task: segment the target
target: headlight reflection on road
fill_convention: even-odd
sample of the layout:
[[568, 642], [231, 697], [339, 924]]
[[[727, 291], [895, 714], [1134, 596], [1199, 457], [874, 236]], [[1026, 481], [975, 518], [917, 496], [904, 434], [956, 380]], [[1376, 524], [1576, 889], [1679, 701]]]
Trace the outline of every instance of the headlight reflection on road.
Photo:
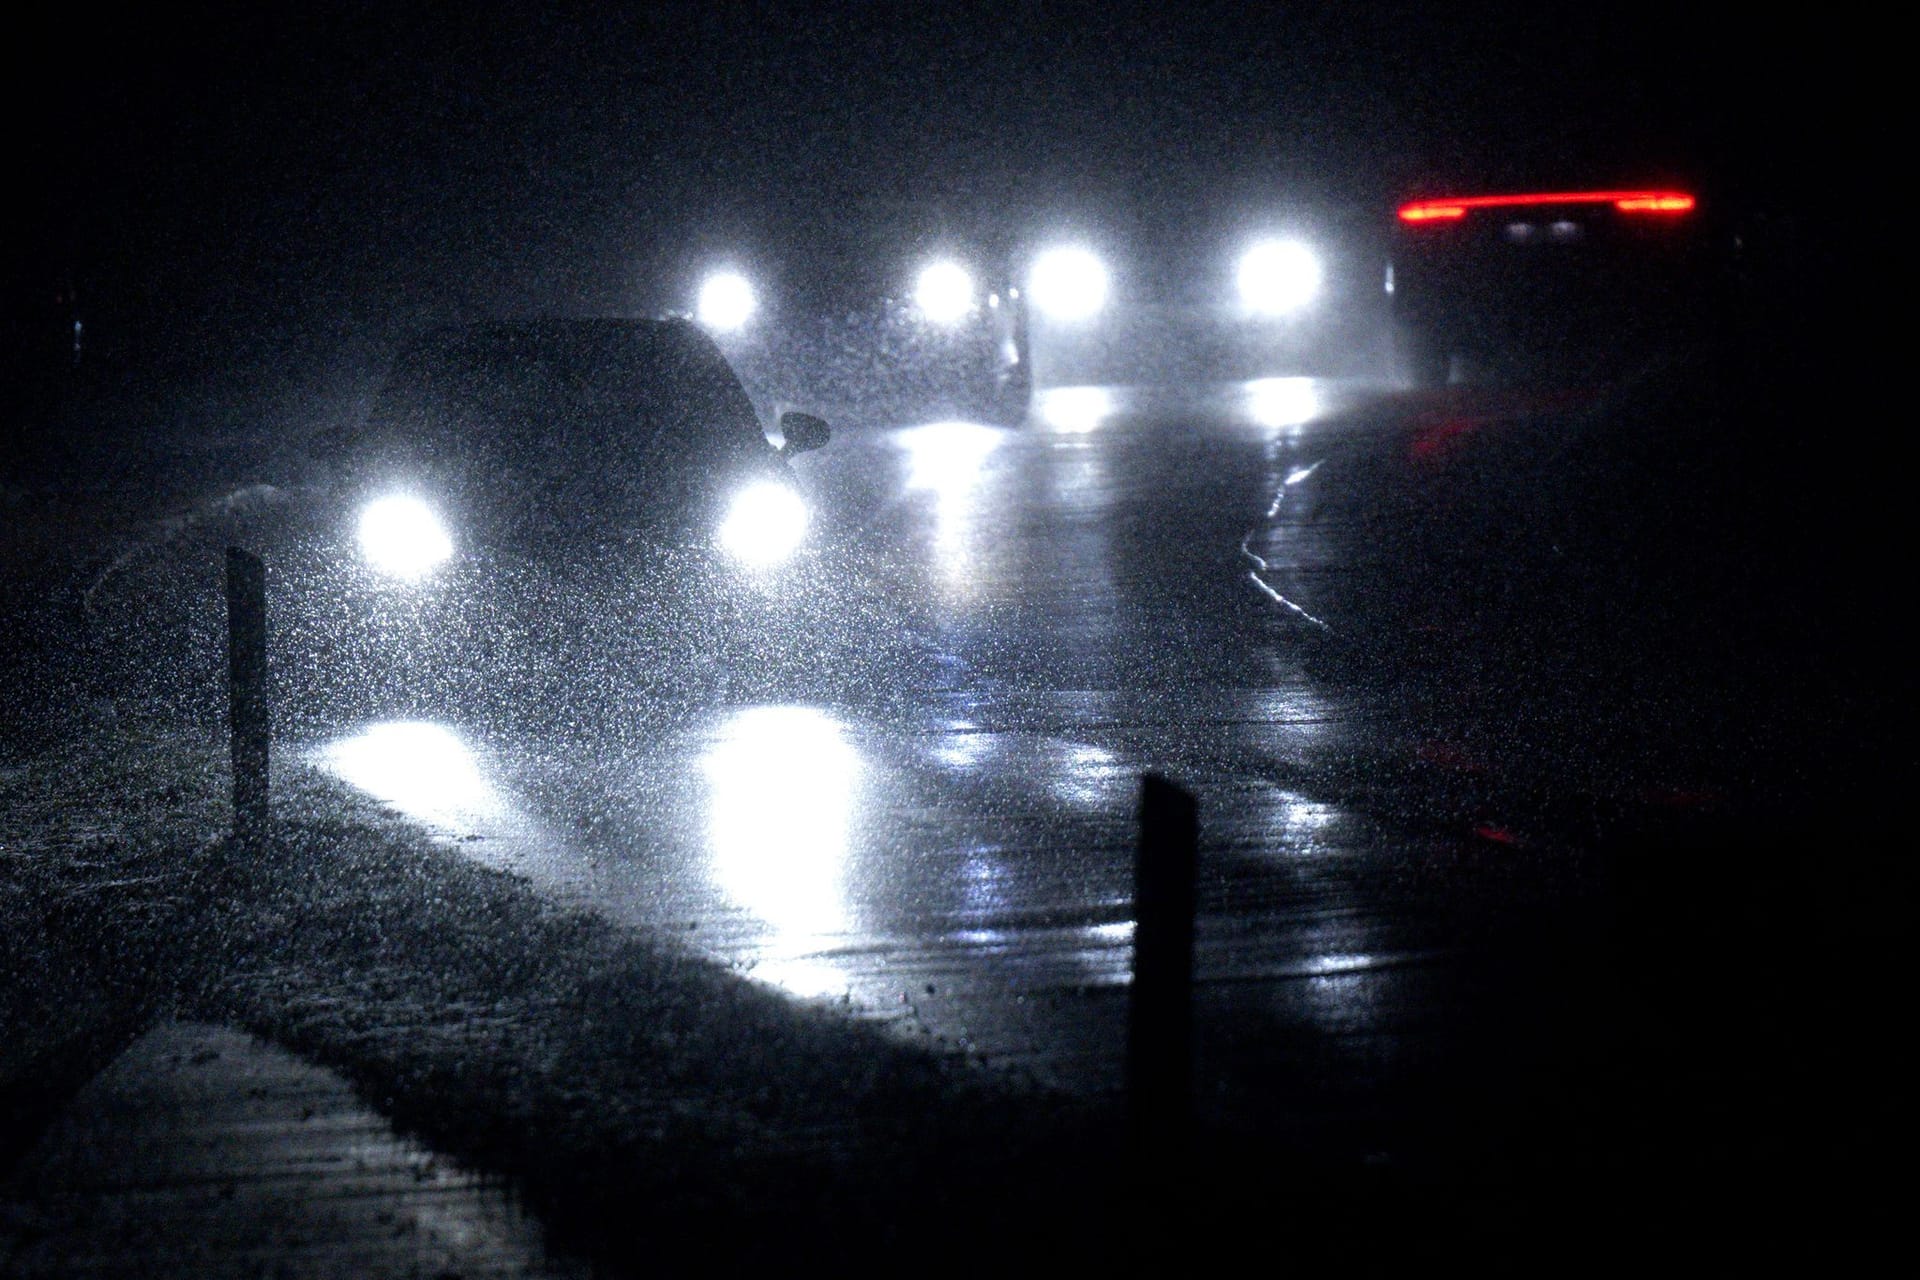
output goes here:
[[943, 501], [966, 498], [973, 491], [984, 462], [1001, 443], [1004, 434], [998, 429], [965, 421], [947, 421], [901, 430], [895, 438], [907, 452], [909, 465], [906, 486], [909, 490], [933, 490]]
[[999, 429], [962, 421], [947, 421], [901, 430], [894, 437], [907, 454], [906, 490], [931, 491], [935, 498], [933, 548], [944, 576], [956, 584], [970, 581], [973, 572], [969, 543], [980, 478], [988, 458], [1001, 445], [1005, 434]]
[[1113, 752], [1088, 744], [1059, 744], [1048, 755], [1054, 795], [1062, 804], [1097, 809], [1109, 806], [1124, 795], [1133, 784], [1135, 775], [1121, 768]]
[[1289, 967], [1306, 980], [1299, 987], [1308, 1013], [1326, 1033], [1353, 1035], [1377, 1028], [1388, 995], [1396, 984], [1393, 973], [1395, 959], [1405, 960], [1408, 954], [1374, 950], [1367, 945], [1370, 930], [1350, 920], [1324, 922], [1303, 930], [1296, 943], [1302, 957]]
[[1323, 412], [1320, 394], [1314, 379], [1307, 377], [1274, 377], [1250, 381], [1244, 385], [1247, 414], [1256, 426], [1272, 429], [1287, 429], [1305, 425]]
[[1040, 393], [1036, 407], [1039, 420], [1056, 431], [1073, 434], [1090, 433], [1103, 425], [1115, 411], [1115, 400], [1112, 390], [1102, 386], [1072, 386], [1047, 389]]
[[369, 725], [356, 735], [329, 743], [317, 753], [321, 767], [357, 789], [419, 821], [447, 828], [500, 820], [507, 811], [501, 796], [485, 777], [471, 748], [444, 724], [419, 721], [393, 721]]
[[845, 740], [841, 724], [821, 710], [796, 706], [762, 706], [743, 709], [726, 721], [701, 763], [708, 787], [712, 873], [720, 888], [737, 904], [766, 923], [774, 933], [754, 974], [804, 996], [845, 991], [846, 983], [830, 965], [809, 957], [848, 927], [845, 882], [851, 820], [861, 772], [860, 757]]

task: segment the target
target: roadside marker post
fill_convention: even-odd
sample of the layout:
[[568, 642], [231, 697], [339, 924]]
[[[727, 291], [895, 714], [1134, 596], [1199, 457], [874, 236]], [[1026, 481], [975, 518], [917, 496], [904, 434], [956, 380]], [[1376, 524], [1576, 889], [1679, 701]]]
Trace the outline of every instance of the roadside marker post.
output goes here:
[[1150, 773], [1141, 777], [1139, 842], [1135, 880], [1133, 977], [1130, 992], [1126, 1069], [1128, 1111], [1139, 1156], [1151, 1163], [1179, 1159], [1187, 1146], [1192, 1117], [1192, 985], [1197, 873], [1198, 811], [1195, 796], [1159, 775]]
[[226, 578], [232, 778], [233, 782], [233, 834], [236, 844], [246, 845], [260, 842], [267, 830], [269, 779], [270, 715], [267, 676], [265, 585], [265, 565], [259, 557], [234, 546], [226, 551]]

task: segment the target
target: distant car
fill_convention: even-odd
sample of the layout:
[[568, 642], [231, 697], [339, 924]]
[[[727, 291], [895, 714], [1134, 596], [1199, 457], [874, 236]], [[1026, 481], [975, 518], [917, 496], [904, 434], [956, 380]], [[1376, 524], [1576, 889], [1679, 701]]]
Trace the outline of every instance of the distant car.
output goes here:
[[807, 641], [796, 619], [818, 602], [809, 578], [810, 513], [787, 459], [827, 443], [827, 424], [800, 412], [785, 415], [783, 446], [770, 444], [738, 379], [710, 338], [688, 320], [541, 320], [440, 330], [412, 344], [398, 357], [365, 422], [321, 443], [330, 478], [306, 496], [293, 522], [299, 534], [273, 564], [281, 583], [280, 637], [298, 667], [336, 672], [323, 693], [354, 683], [416, 701], [444, 693], [467, 705], [536, 690], [636, 688], [691, 679], [689, 666], [774, 665]]
[[1196, 383], [1282, 375], [1367, 376], [1378, 366], [1377, 255], [1358, 248], [1379, 238], [1368, 228], [1357, 228], [1346, 209], [1281, 206], [1259, 224], [1194, 226], [1182, 220], [1080, 237], [1061, 235], [1037, 238], [1024, 262], [1038, 365], [1045, 379], [1058, 383]]
[[713, 335], [758, 400], [814, 406], [840, 416], [896, 421], [956, 418], [1011, 425], [1024, 419], [1034, 390], [1026, 300], [1003, 249], [961, 237], [873, 233], [813, 243], [784, 254], [716, 255], [696, 277], [678, 309]]
[[1398, 207], [1386, 280], [1400, 371], [1416, 386], [1537, 376], [1582, 379], [1616, 372], [1711, 327], [1730, 271], [1732, 239], [1721, 216], [1688, 191], [1672, 189], [1548, 190], [1448, 196], [1412, 200]]

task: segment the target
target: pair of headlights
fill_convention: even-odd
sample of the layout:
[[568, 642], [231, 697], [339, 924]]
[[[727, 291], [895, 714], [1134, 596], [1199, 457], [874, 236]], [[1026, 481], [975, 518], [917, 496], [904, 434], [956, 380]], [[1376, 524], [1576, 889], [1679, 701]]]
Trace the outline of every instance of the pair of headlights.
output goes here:
[[[1298, 240], [1259, 240], [1244, 251], [1237, 265], [1235, 281], [1241, 309], [1254, 316], [1282, 316], [1299, 310], [1313, 301], [1322, 286], [1323, 270], [1318, 254]], [[1068, 322], [1090, 319], [1106, 307], [1111, 289], [1108, 269], [1099, 256], [1082, 246], [1052, 249], [1036, 258], [1029, 283], [1034, 306], [1051, 319]]]
[[[357, 544], [366, 563], [384, 576], [410, 582], [424, 580], [453, 557], [455, 548], [451, 534], [432, 505], [414, 495], [396, 494], [374, 499], [361, 510], [357, 526]], [[718, 546], [739, 563], [755, 567], [774, 567], [790, 557], [804, 538], [810, 518], [806, 504], [790, 486], [771, 480], [752, 483], [734, 495], [714, 533]]]
[[[943, 259], [926, 264], [916, 278], [912, 301], [923, 318], [941, 326], [957, 324], [972, 314], [977, 304], [977, 286], [972, 274], [958, 263]], [[751, 321], [759, 306], [758, 294], [746, 276], [735, 269], [712, 272], [701, 284], [696, 304], [696, 319], [707, 329], [724, 334], [739, 332]]]
[[[1323, 270], [1317, 253], [1297, 240], [1268, 239], [1251, 244], [1238, 261], [1235, 281], [1241, 307], [1253, 315], [1278, 316], [1296, 311], [1313, 301], [1321, 288]], [[1099, 255], [1080, 245], [1048, 248], [1034, 259], [1028, 282], [1032, 304], [1051, 320], [1070, 322], [1091, 319], [1107, 307], [1111, 288], [1109, 268]], [[941, 259], [925, 264], [915, 279], [912, 301], [923, 318], [940, 326], [958, 323], [974, 313], [979, 292], [973, 275], [956, 261]], [[711, 273], [701, 285], [695, 314], [701, 324], [718, 333], [733, 333], [745, 328], [759, 307], [753, 284], [740, 271], [729, 269]]]

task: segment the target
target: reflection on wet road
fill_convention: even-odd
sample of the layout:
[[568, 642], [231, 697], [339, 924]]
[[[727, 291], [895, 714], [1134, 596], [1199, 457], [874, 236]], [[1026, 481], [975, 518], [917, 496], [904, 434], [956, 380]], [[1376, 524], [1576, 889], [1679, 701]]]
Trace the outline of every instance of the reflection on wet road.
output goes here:
[[494, 785], [485, 777], [474, 754], [457, 732], [442, 724], [413, 721], [390, 721], [371, 724], [354, 734], [329, 743], [318, 753], [318, 762], [336, 776], [412, 818], [434, 827], [493, 826], [504, 817], [508, 809]]
[[1496, 881], [1506, 910], [1526, 901], [1533, 854], [1449, 833], [1411, 829], [1346, 799], [1345, 772], [1375, 733], [1362, 705], [1302, 677], [1240, 569], [1239, 539], [1315, 432], [1364, 429], [1367, 390], [1295, 378], [1170, 393], [1087, 386], [1045, 391], [1024, 430], [946, 422], [843, 435], [800, 466], [830, 525], [859, 540], [917, 609], [928, 661], [870, 700], [830, 706], [750, 702], [579, 746], [532, 730], [478, 738], [461, 725], [379, 724], [314, 750], [343, 779], [452, 834], [485, 837], [462, 844], [628, 922], [670, 934], [800, 998], [843, 998], [857, 1014], [1080, 1088], [1117, 1085], [1131, 935], [1133, 812], [1139, 773], [1160, 769], [1197, 790], [1204, 814], [1199, 1053], [1209, 1112], [1306, 1124], [1345, 1098], [1377, 1098], [1451, 1042], [1434, 1013], [1474, 994], [1462, 957], [1487, 923], [1461, 884]]
[[713, 742], [700, 761], [707, 785], [706, 805], [711, 878], [730, 902], [765, 926], [766, 937], [757, 950], [763, 977], [802, 995], [834, 994], [845, 986], [831, 967], [816, 958], [851, 931], [847, 884], [851, 823], [859, 798], [860, 758], [845, 740], [844, 729], [833, 717], [813, 707], [757, 706], [733, 712], [717, 726]]

